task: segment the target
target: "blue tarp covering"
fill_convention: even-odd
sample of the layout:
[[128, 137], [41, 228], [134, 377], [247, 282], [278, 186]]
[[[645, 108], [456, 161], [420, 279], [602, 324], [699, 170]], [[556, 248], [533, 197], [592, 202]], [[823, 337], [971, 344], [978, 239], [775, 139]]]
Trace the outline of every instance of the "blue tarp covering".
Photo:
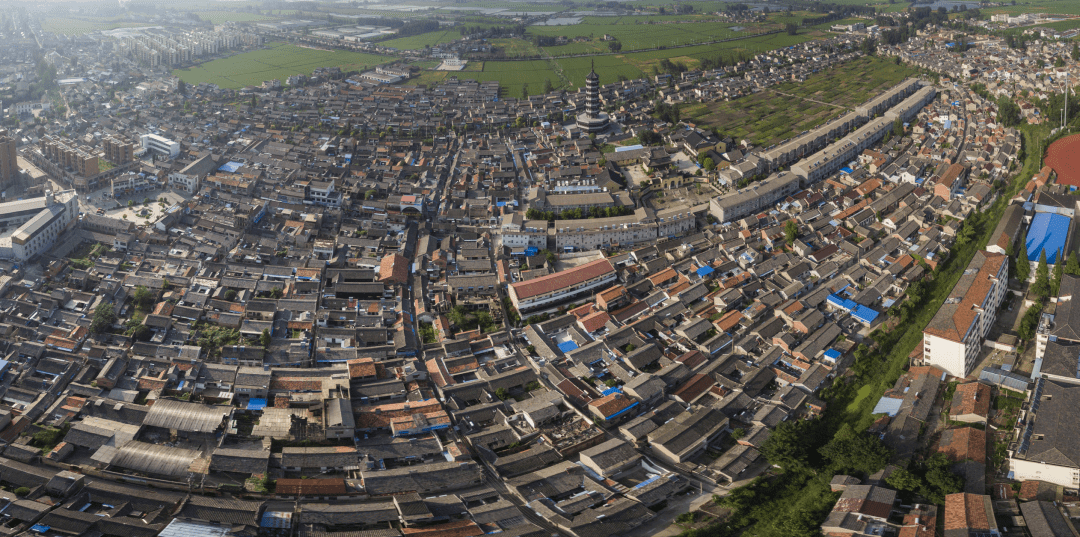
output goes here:
[[39, 524], [37, 524], [33, 526], [32, 525], [31, 530], [38, 533], [43, 533], [48, 532], [51, 528], [50, 526]]
[[1041, 254], [1045, 251], [1048, 264], [1055, 264], [1059, 251], [1064, 248], [1068, 236], [1071, 218], [1058, 214], [1037, 212], [1033, 219], [1026, 238], [1026, 244], [1028, 259], [1033, 262], [1039, 261]]
[[841, 354], [840, 352], [834, 349], [830, 348], [824, 354], [825, 357], [834, 360], [840, 358]]
[[706, 266], [700, 268], [696, 271], [697, 275], [704, 277], [714, 272], [714, 270], [710, 267]]
[[854, 172], [853, 171], [851, 168], [847, 167], [843, 167], [839, 170], [842, 172], [846, 174], [850, 174]]
[[557, 346], [561, 351], [565, 353], [570, 352], [577, 349], [578, 345], [573, 341], [567, 341], [562, 343]]
[[532, 246], [530, 246], [525, 249], [525, 255], [529, 256], [533, 256], [537, 255], [539, 251], [536, 247]]
[[615, 386], [602, 391], [602, 395], [607, 396], [605, 395], [609, 395], [613, 393], [622, 393], [621, 387], [617, 386]]
[[267, 405], [267, 398], [250, 398], [247, 404], [247, 410], [264, 410]]
[[219, 171], [225, 171], [231, 173], [236, 172], [239, 168], [243, 166], [243, 163], [233, 162], [231, 161], [219, 167]]

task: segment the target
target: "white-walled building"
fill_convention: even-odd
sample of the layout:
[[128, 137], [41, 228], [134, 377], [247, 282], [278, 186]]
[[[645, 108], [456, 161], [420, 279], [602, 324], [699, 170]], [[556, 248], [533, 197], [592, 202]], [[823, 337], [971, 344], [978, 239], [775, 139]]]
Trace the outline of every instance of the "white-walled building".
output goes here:
[[939, 367], [955, 377], [965, 377], [972, 371], [984, 339], [995, 321], [997, 310], [1007, 290], [1008, 274], [1008, 256], [979, 250], [975, 255], [946, 301], [924, 330], [924, 360], [927, 364]]
[[1010, 453], [1009, 467], [1014, 479], [1019, 481], [1030, 480], [1044, 481], [1070, 488], [1080, 487], [1080, 438], [1075, 427], [1075, 409], [1080, 407], [1080, 385], [1056, 382], [1048, 379], [1040, 379], [1036, 384], [1026, 424], [1021, 430], [1015, 450]]
[[[44, 197], [0, 204], [0, 221], [5, 226], [0, 232], [0, 258], [26, 261], [51, 248], [59, 236], [73, 225], [78, 215], [78, 202], [75, 190], [67, 190], [54, 194], [49, 190]], [[10, 226], [19, 226], [12, 231]]]
[[151, 150], [168, 158], [174, 158], [179, 155], [180, 147], [179, 143], [158, 135], [152, 134], [146, 134], [141, 136], [141, 147], [147, 150]]

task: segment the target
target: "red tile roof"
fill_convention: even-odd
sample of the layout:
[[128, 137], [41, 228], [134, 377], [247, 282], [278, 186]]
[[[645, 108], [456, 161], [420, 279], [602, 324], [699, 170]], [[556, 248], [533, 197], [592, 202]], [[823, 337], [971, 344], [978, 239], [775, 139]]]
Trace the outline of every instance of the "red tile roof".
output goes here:
[[990, 386], [976, 382], [957, 385], [952, 401], [950, 412], [950, 416], [970, 415], [974, 415], [986, 418], [989, 414], [991, 394], [991, 390]]
[[510, 284], [511, 291], [521, 300], [565, 289], [574, 285], [582, 284], [587, 281], [614, 273], [615, 269], [607, 259], [601, 259], [580, 266], [531, 280]]
[[[946, 496], [944, 528], [946, 532], [957, 529], [980, 530], [987, 531], [991, 529], [990, 517], [993, 515], [992, 511], [988, 514], [985, 500], [986, 496], [967, 493], [954, 493]], [[996, 529], [996, 523], [992, 526]]]
[[407, 259], [399, 254], [393, 253], [383, 257], [380, 263], [379, 278], [379, 282], [395, 284], [393, 283], [403, 284], [407, 282], [409, 271]]
[[377, 375], [375, 364], [373, 358], [368, 357], [349, 360], [348, 363], [350, 378], [367, 377], [373, 377]]

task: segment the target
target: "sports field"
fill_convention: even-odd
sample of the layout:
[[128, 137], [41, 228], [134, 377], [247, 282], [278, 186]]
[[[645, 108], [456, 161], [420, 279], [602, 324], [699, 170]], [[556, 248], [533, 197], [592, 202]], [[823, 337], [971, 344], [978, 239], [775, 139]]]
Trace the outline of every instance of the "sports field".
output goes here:
[[892, 86], [914, 73], [910, 68], [897, 65], [891, 61], [870, 57], [864, 57], [812, 76], [802, 83], [789, 83], [731, 101], [722, 101], [684, 105], [681, 109], [683, 118], [694, 122], [701, 126], [715, 126], [723, 133], [737, 139], [747, 139], [759, 146], [767, 146], [798, 133], [817, 126], [843, 114], [849, 109]]
[[268, 48], [240, 54], [208, 62], [191, 68], [174, 70], [174, 74], [190, 85], [205, 82], [216, 84], [223, 88], [237, 89], [242, 87], [258, 85], [267, 80], [278, 79], [284, 82], [287, 77], [297, 74], [310, 75], [316, 67], [340, 67], [343, 71], [362, 70], [394, 61], [394, 57], [344, 51], [331, 51], [307, 48], [287, 44], [275, 43]]
[[1044, 161], [1046, 165], [1051, 167], [1057, 174], [1057, 183], [1080, 188], [1080, 133], [1059, 139], [1048, 147]]

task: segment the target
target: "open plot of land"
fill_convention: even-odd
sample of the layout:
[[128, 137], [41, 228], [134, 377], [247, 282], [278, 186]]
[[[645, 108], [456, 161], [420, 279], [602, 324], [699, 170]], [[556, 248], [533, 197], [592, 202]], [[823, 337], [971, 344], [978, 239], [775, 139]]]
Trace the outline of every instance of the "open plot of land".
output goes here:
[[83, 19], [41, 17], [42, 31], [67, 35], [79, 35], [102, 30], [109, 30], [119, 28], [140, 27], [153, 26], [149, 23], [117, 22], [82, 20]]
[[747, 139], [760, 146], [766, 146], [826, 122], [913, 74], [912, 70], [889, 61], [875, 58], [861, 58], [810, 77], [801, 84], [791, 83], [731, 101], [692, 104], [682, 107], [682, 116], [704, 126], [717, 126], [723, 133], [738, 139]]
[[522, 39], [510, 38], [501, 38], [499, 39], [492, 39], [488, 40], [489, 44], [503, 51], [504, 54], [509, 57], [533, 57], [542, 55], [544, 53], [531, 41]]
[[173, 70], [187, 84], [213, 83], [225, 88], [235, 89], [251, 85], [258, 85], [267, 80], [276, 79], [282, 80], [294, 74], [311, 74], [316, 67], [340, 67], [343, 71], [362, 70], [393, 61], [394, 57], [344, 51], [331, 51], [307, 48], [278, 43], [264, 49], [240, 54], [208, 62], [191, 68]]

